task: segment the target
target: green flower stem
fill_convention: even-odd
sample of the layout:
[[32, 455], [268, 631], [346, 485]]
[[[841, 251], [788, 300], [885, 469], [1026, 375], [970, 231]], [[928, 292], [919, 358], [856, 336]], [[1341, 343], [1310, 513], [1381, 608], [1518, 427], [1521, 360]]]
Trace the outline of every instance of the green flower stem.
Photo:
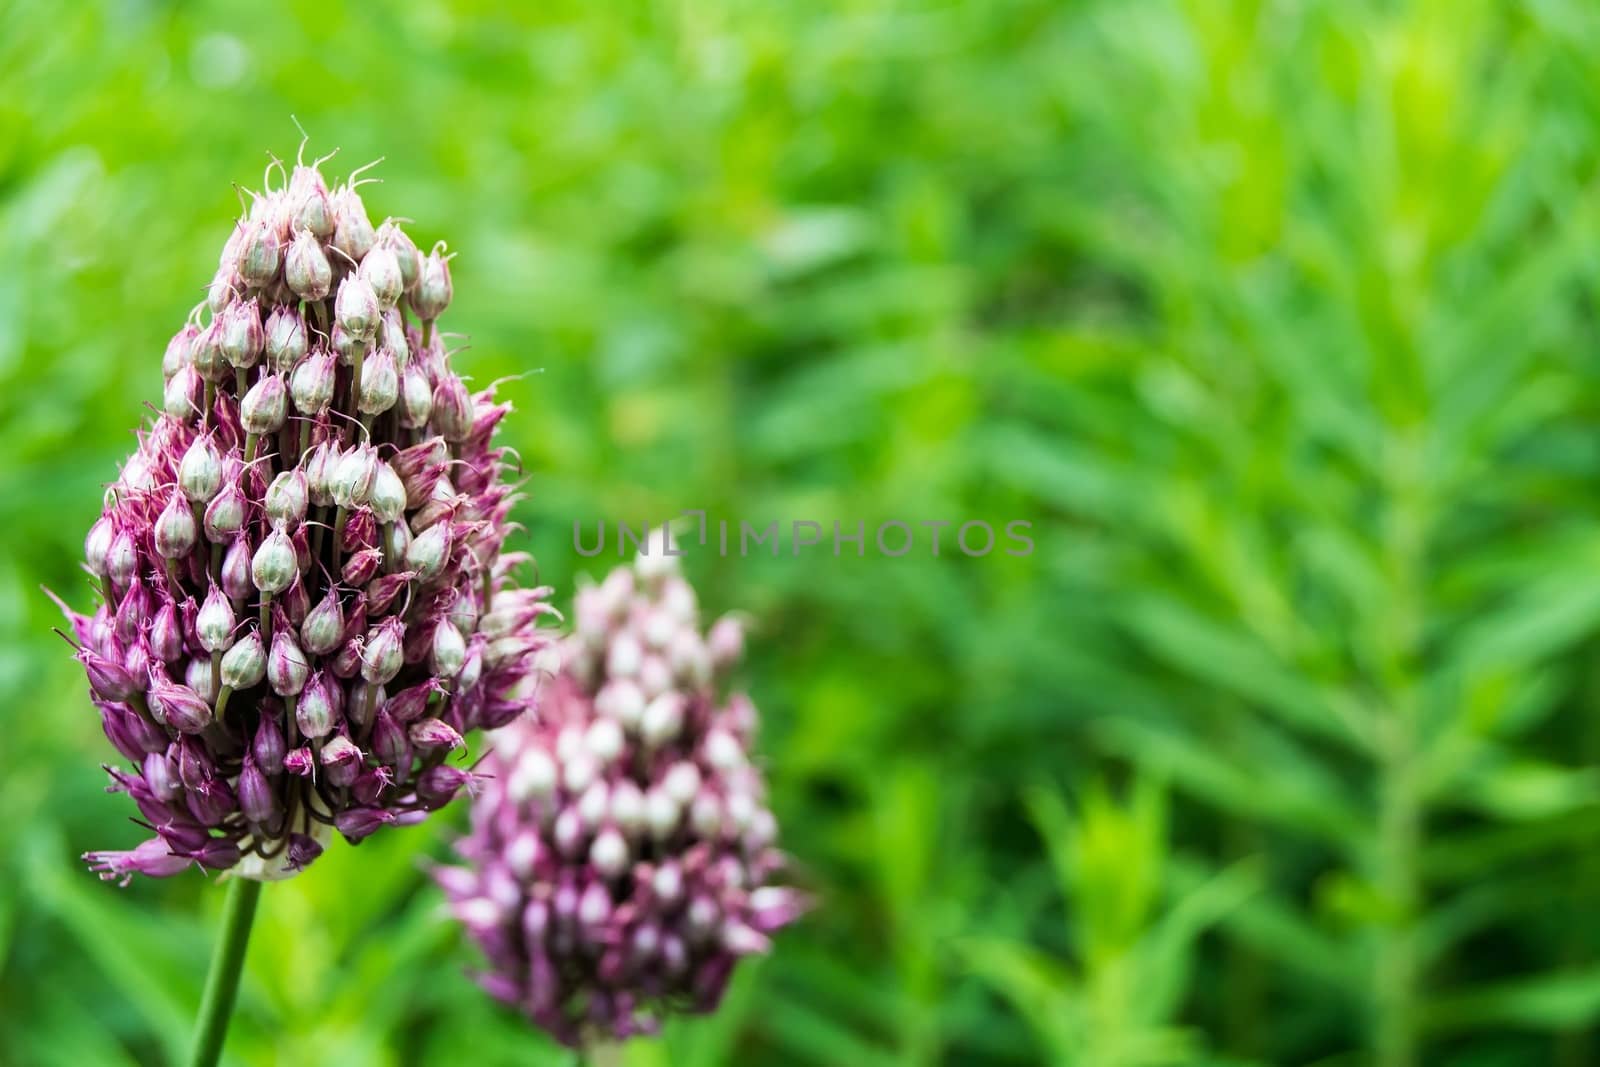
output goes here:
[[214, 1067], [220, 1057], [235, 999], [252, 923], [262, 883], [251, 879], [235, 878], [230, 885], [224, 908], [222, 930], [212, 961], [203, 995], [190, 1062], [191, 1067]]

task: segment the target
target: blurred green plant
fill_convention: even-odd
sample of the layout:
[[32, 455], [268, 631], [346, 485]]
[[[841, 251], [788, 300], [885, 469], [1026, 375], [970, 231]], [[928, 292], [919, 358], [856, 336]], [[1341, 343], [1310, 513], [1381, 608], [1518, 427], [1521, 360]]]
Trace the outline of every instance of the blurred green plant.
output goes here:
[[1168, 856], [1166, 799], [1156, 786], [1140, 780], [1125, 805], [1114, 801], [1103, 786], [1090, 784], [1075, 819], [1057, 794], [1037, 788], [1027, 798], [1033, 820], [1047, 848], [1066, 910], [1067, 941], [1073, 948], [1075, 965], [1065, 963], [1029, 942], [988, 938], [972, 938], [961, 946], [971, 968], [995, 986], [1029, 1023], [1049, 1053], [1049, 1062], [1067, 1067], [1155, 1067], [1206, 1062], [1199, 1035], [1176, 1024], [1186, 997], [1198, 938], [1210, 926], [1243, 903], [1256, 886], [1246, 860], [1163, 904]]

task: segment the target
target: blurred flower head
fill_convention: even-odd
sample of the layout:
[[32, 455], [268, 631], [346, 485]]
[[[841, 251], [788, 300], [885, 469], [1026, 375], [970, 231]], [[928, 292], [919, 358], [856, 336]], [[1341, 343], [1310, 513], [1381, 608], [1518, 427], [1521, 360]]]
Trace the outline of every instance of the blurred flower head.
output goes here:
[[[650, 1032], [667, 1010], [714, 1010], [739, 957], [768, 951], [770, 935], [805, 910], [800, 893], [772, 883], [782, 863], [761, 774], [750, 758], [757, 713], [745, 695], [718, 698], [719, 685], [743, 652], [740, 624], [724, 617], [702, 636], [694, 591], [659, 547], [577, 595], [575, 631], [562, 643], [562, 667], [539, 711], [496, 732], [483, 768], [486, 780], [473, 804], [473, 830], [457, 847], [468, 865], [435, 872], [457, 916], [489, 960], [479, 983], [567, 1044]], [[500, 620], [485, 619], [481, 630], [498, 631]]]
[[174, 874], [194, 864], [258, 878], [286, 877], [314, 859], [335, 830], [356, 842], [383, 826], [418, 822], [475, 780], [448, 761], [468, 730], [505, 725], [536, 702], [546, 589], [518, 589], [509, 576], [522, 557], [502, 551], [514, 492], [491, 438], [508, 408], [487, 391], [472, 396], [452, 369], [436, 324], [451, 297], [448, 260], [439, 248], [425, 258], [392, 221], [375, 232], [354, 180], [330, 190], [315, 164], [302, 164], [258, 195], [227, 241], [207, 298], [166, 348], [164, 411], [140, 436], [86, 541], [87, 565], [104, 601], [91, 615], [68, 614], [107, 737], [126, 762], [110, 768], [113, 789], [128, 793], [154, 836], [133, 850], [89, 853], [85, 858], [107, 878]]

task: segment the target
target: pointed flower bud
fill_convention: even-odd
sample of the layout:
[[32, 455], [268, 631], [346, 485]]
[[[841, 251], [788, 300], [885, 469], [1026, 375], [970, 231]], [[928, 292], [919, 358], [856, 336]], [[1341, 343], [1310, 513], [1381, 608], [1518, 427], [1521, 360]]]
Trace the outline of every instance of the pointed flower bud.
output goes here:
[[281, 305], [271, 311], [265, 323], [265, 354], [273, 370], [281, 374], [289, 374], [308, 351], [308, 335], [304, 319], [301, 314], [290, 305]]
[[323, 348], [313, 351], [296, 365], [290, 377], [290, 391], [296, 410], [304, 415], [313, 416], [320, 415], [328, 410], [333, 398], [336, 382], [336, 365], [334, 355]]
[[167, 504], [156, 521], [153, 540], [156, 551], [163, 559], [176, 560], [188, 554], [193, 548], [198, 538], [198, 534], [191, 505], [179, 491], [173, 491], [170, 496]]
[[399, 260], [393, 248], [382, 242], [375, 244], [361, 261], [357, 272], [371, 287], [381, 308], [386, 310], [395, 306], [404, 290], [404, 281]]
[[370, 283], [358, 275], [346, 276], [339, 286], [335, 304], [335, 314], [337, 321], [351, 336], [364, 342], [371, 340], [375, 335], [381, 312], [378, 299]]
[[288, 394], [281, 376], [273, 373], [261, 377], [247, 392], [240, 405], [240, 422], [246, 433], [258, 436], [274, 433], [283, 426], [287, 414]]
[[196, 616], [195, 629], [199, 642], [207, 652], [223, 652], [231, 643], [235, 620], [234, 612], [229, 600], [220, 588], [213, 586]]
[[253, 630], [234, 643], [222, 657], [220, 668], [221, 681], [223, 685], [236, 691], [253, 687], [261, 682], [266, 673], [267, 659], [259, 633]]
[[442, 254], [443, 246], [439, 245], [421, 263], [416, 287], [410, 294], [412, 307], [423, 321], [434, 321], [445, 311], [451, 300], [453, 293], [448, 261], [449, 257]]
[[275, 595], [287, 589], [298, 573], [295, 548], [289, 537], [282, 528], [275, 528], [262, 542], [252, 559], [251, 572], [255, 587], [264, 594]]
[[210, 435], [196, 437], [185, 453], [179, 467], [178, 480], [184, 496], [191, 501], [201, 503], [209, 501], [219, 489], [222, 481], [222, 458]]
[[291, 529], [303, 522], [308, 502], [308, 493], [305, 472], [298, 467], [279, 473], [269, 486], [264, 499], [264, 505], [267, 516], [274, 526], [283, 529]]
[[310, 231], [301, 231], [293, 240], [285, 257], [284, 268], [285, 281], [291, 291], [302, 300], [313, 302], [324, 300], [332, 289], [332, 268], [321, 244]]

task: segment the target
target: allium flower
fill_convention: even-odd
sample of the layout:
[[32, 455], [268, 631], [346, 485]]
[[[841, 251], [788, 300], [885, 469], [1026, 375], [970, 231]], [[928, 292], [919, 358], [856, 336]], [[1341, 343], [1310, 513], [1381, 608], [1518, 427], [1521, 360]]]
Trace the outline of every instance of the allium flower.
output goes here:
[[424, 257], [393, 221], [374, 229], [353, 181], [330, 192], [316, 166], [301, 164], [281, 187], [260, 194], [229, 237], [206, 301], [172, 339], [163, 361], [164, 409], [107, 493], [104, 512], [86, 539], [87, 564], [105, 600], [93, 615], [68, 614], [106, 734], [128, 764], [109, 768], [115, 789], [129, 794], [155, 836], [132, 850], [86, 855], [103, 877], [168, 876], [195, 864], [260, 879], [287, 876], [317, 857], [334, 828], [355, 842], [385, 825], [414, 823], [448, 802], [473, 776], [445, 762], [469, 729], [504, 726], [535, 703], [547, 589], [514, 589], [508, 575], [523, 557], [502, 552], [513, 493], [491, 437], [508, 408], [486, 391], [472, 398], [451, 368], [436, 324], [452, 293], [442, 244]]
[[473, 804], [473, 832], [457, 846], [468, 867], [443, 867], [435, 873], [458, 917], [490, 962], [479, 983], [569, 1045], [653, 1031], [661, 1014], [675, 1007], [706, 1012], [716, 1007], [738, 957], [767, 951], [769, 935], [798, 916], [805, 906], [798, 892], [769, 884], [782, 863], [761, 774], [748, 757], [757, 712], [743, 694], [718, 701], [718, 684], [743, 651], [740, 625], [724, 617], [703, 638], [697, 626], [696, 597], [671, 558], [657, 552], [578, 593], [575, 632], [562, 643], [562, 668], [538, 713], [494, 733], [483, 786]]

